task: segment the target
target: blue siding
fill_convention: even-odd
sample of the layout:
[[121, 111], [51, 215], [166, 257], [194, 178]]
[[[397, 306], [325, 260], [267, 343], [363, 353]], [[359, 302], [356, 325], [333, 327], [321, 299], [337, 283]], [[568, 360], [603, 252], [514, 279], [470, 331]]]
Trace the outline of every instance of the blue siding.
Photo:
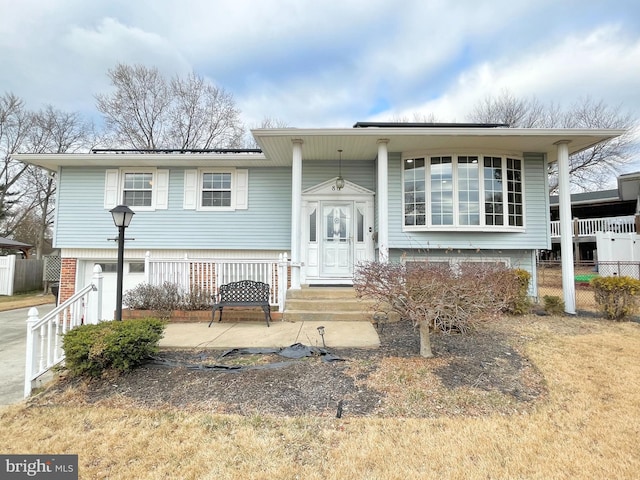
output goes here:
[[524, 180], [526, 216], [525, 221], [525, 230], [521, 232], [466, 232], [462, 231], [442, 232], [404, 232], [402, 222], [403, 213], [402, 190], [402, 173], [401, 154], [393, 153], [389, 155], [389, 248], [394, 249], [487, 249], [495, 250], [508, 249], [549, 249], [549, 211], [546, 164], [542, 155], [527, 154], [524, 158]]
[[[303, 161], [302, 167], [303, 177], [303, 190], [319, 184], [338, 176], [339, 168], [339, 161]], [[362, 187], [375, 191], [375, 161], [364, 161], [342, 162], [342, 175], [345, 179]]]
[[[230, 212], [203, 212], [183, 209], [184, 168], [170, 168], [168, 209], [136, 213], [130, 226], [126, 231], [126, 237], [136, 239], [127, 244], [136, 249], [172, 248], [183, 249], [213, 249], [286, 250], [290, 249], [291, 185], [291, 171], [287, 168], [249, 168], [249, 209]], [[59, 248], [115, 248], [115, 243], [106, 239], [115, 237], [117, 233], [108, 210], [104, 209], [105, 168], [64, 168], [61, 173], [58, 191], [58, 212], [55, 245]]]

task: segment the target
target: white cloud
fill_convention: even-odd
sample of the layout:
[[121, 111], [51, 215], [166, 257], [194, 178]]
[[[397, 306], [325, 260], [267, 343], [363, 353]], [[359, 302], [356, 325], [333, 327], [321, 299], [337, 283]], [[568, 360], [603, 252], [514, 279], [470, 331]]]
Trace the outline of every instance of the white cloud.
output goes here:
[[[424, 103], [411, 111], [433, 112], [444, 121], [463, 121], [474, 105], [488, 95], [499, 95], [505, 88], [516, 96], [528, 98], [534, 96], [544, 102], [550, 101], [567, 105], [587, 96], [615, 105], [621, 104], [636, 115], [640, 116], [640, 92], [637, 87], [640, 82], [640, 38], [628, 37], [618, 26], [601, 26], [582, 35], [571, 34], [557, 44], [543, 50], [537, 45], [533, 45], [516, 58], [498, 57], [474, 66], [470, 69], [460, 73], [455, 82], [438, 98]], [[401, 113], [407, 115], [409, 108]]]
[[26, 98], [33, 109], [49, 102], [60, 108], [77, 109], [95, 116], [93, 95], [109, 89], [106, 71], [118, 62], [154, 65], [166, 74], [185, 73], [192, 69], [233, 93], [248, 125], [259, 123], [265, 116], [280, 118], [294, 126], [348, 126], [359, 120], [389, 120], [394, 114], [412, 117], [414, 112], [435, 113], [443, 121], [463, 121], [473, 105], [486, 95], [508, 87], [516, 95], [536, 95], [541, 101], [572, 101], [586, 94], [615, 103], [622, 102], [640, 116], [638, 25], [633, 21], [639, 8], [626, 0], [557, 3], [547, 0], [532, 2], [462, 0], [457, 2], [408, 0], [401, 3], [385, 0], [329, 0], [317, 3], [298, 0], [191, 0], [184, 2], [153, 0], [111, 0], [107, 2], [22, 0], [3, 6], [0, 22], [0, 94], [8, 90]]

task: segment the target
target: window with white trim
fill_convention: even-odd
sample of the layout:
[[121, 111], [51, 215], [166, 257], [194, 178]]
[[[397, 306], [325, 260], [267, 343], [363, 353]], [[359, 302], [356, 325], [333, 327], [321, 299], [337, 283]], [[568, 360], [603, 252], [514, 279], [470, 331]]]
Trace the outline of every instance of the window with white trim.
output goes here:
[[522, 160], [511, 156], [467, 155], [438, 155], [403, 158], [403, 223], [405, 230], [417, 230], [445, 228], [467, 229], [498, 228], [520, 228], [524, 226]]
[[183, 209], [189, 209], [207, 211], [213, 210], [228, 211], [248, 208], [248, 169], [220, 168], [214, 169], [185, 170], [184, 179], [184, 196]]
[[107, 169], [105, 175], [105, 191], [104, 208], [109, 209], [121, 204], [129, 206], [135, 211], [152, 211], [158, 209], [167, 209], [168, 203], [169, 170], [150, 168], [123, 168], [121, 169]]
[[202, 174], [202, 189], [200, 203], [200, 207], [231, 207], [231, 195], [232, 191], [231, 184], [231, 173], [227, 172], [206, 172]]
[[123, 199], [123, 204], [132, 207], [137, 206], [148, 207], [152, 206], [153, 180], [153, 174], [149, 172], [124, 172]]

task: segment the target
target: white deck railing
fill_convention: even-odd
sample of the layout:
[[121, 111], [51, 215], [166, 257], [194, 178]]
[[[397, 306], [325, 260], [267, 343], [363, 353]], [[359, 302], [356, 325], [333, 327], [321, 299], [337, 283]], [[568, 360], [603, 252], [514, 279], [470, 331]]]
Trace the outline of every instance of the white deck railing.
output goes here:
[[195, 287], [216, 295], [220, 286], [232, 282], [243, 280], [252, 280], [267, 283], [270, 287], [270, 305], [279, 307], [280, 311], [284, 310], [288, 280], [288, 259], [287, 254], [280, 254], [278, 259], [193, 259], [189, 258], [181, 259], [153, 259], [148, 252], [145, 258], [145, 282], [154, 285], [161, 285], [166, 282], [177, 284], [184, 293], [191, 293]]
[[71, 329], [83, 324], [97, 324], [100, 318], [102, 293], [102, 271], [100, 265], [94, 267], [92, 282], [40, 319], [38, 309], [34, 307], [28, 311], [24, 394], [25, 398], [29, 396], [37, 379], [64, 360], [64, 352], [62, 348], [62, 336]]
[[[580, 237], [595, 236], [596, 232], [636, 233], [634, 214], [629, 216], [625, 216], [585, 219], [574, 219], [572, 222], [572, 230], [571, 235]], [[560, 237], [560, 221], [551, 221], [550, 226], [551, 238]]]

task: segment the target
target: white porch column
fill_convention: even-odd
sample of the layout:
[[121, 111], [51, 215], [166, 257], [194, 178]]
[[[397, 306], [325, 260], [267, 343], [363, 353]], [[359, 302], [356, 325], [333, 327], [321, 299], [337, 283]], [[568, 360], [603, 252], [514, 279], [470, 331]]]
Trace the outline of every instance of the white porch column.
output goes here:
[[292, 169], [292, 199], [291, 203], [292, 207], [291, 230], [291, 289], [301, 289], [300, 279], [301, 277], [300, 267], [301, 269], [301, 203], [302, 181], [302, 145], [303, 141], [296, 138], [293, 142]]
[[556, 143], [557, 147], [559, 211], [560, 215], [561, 255], [562, 281], [565, 312], [569, 314], [576, 314], [574, 274], [573, 237], [573, 230], [571, 214], [571, 205], [569, 175], [569, 166], [568, 141], [561, 141]]
[[377, 196], [378, 228], [378, 261], [384, 263], [388, 262], [389, 258], [389, 248], [388, 244], [389, 240], [388, 189], [388, 150], [387, 146], [389, 139], [378, 139], [378, 155], [377, 164], [378, 168], [377, 183]]

